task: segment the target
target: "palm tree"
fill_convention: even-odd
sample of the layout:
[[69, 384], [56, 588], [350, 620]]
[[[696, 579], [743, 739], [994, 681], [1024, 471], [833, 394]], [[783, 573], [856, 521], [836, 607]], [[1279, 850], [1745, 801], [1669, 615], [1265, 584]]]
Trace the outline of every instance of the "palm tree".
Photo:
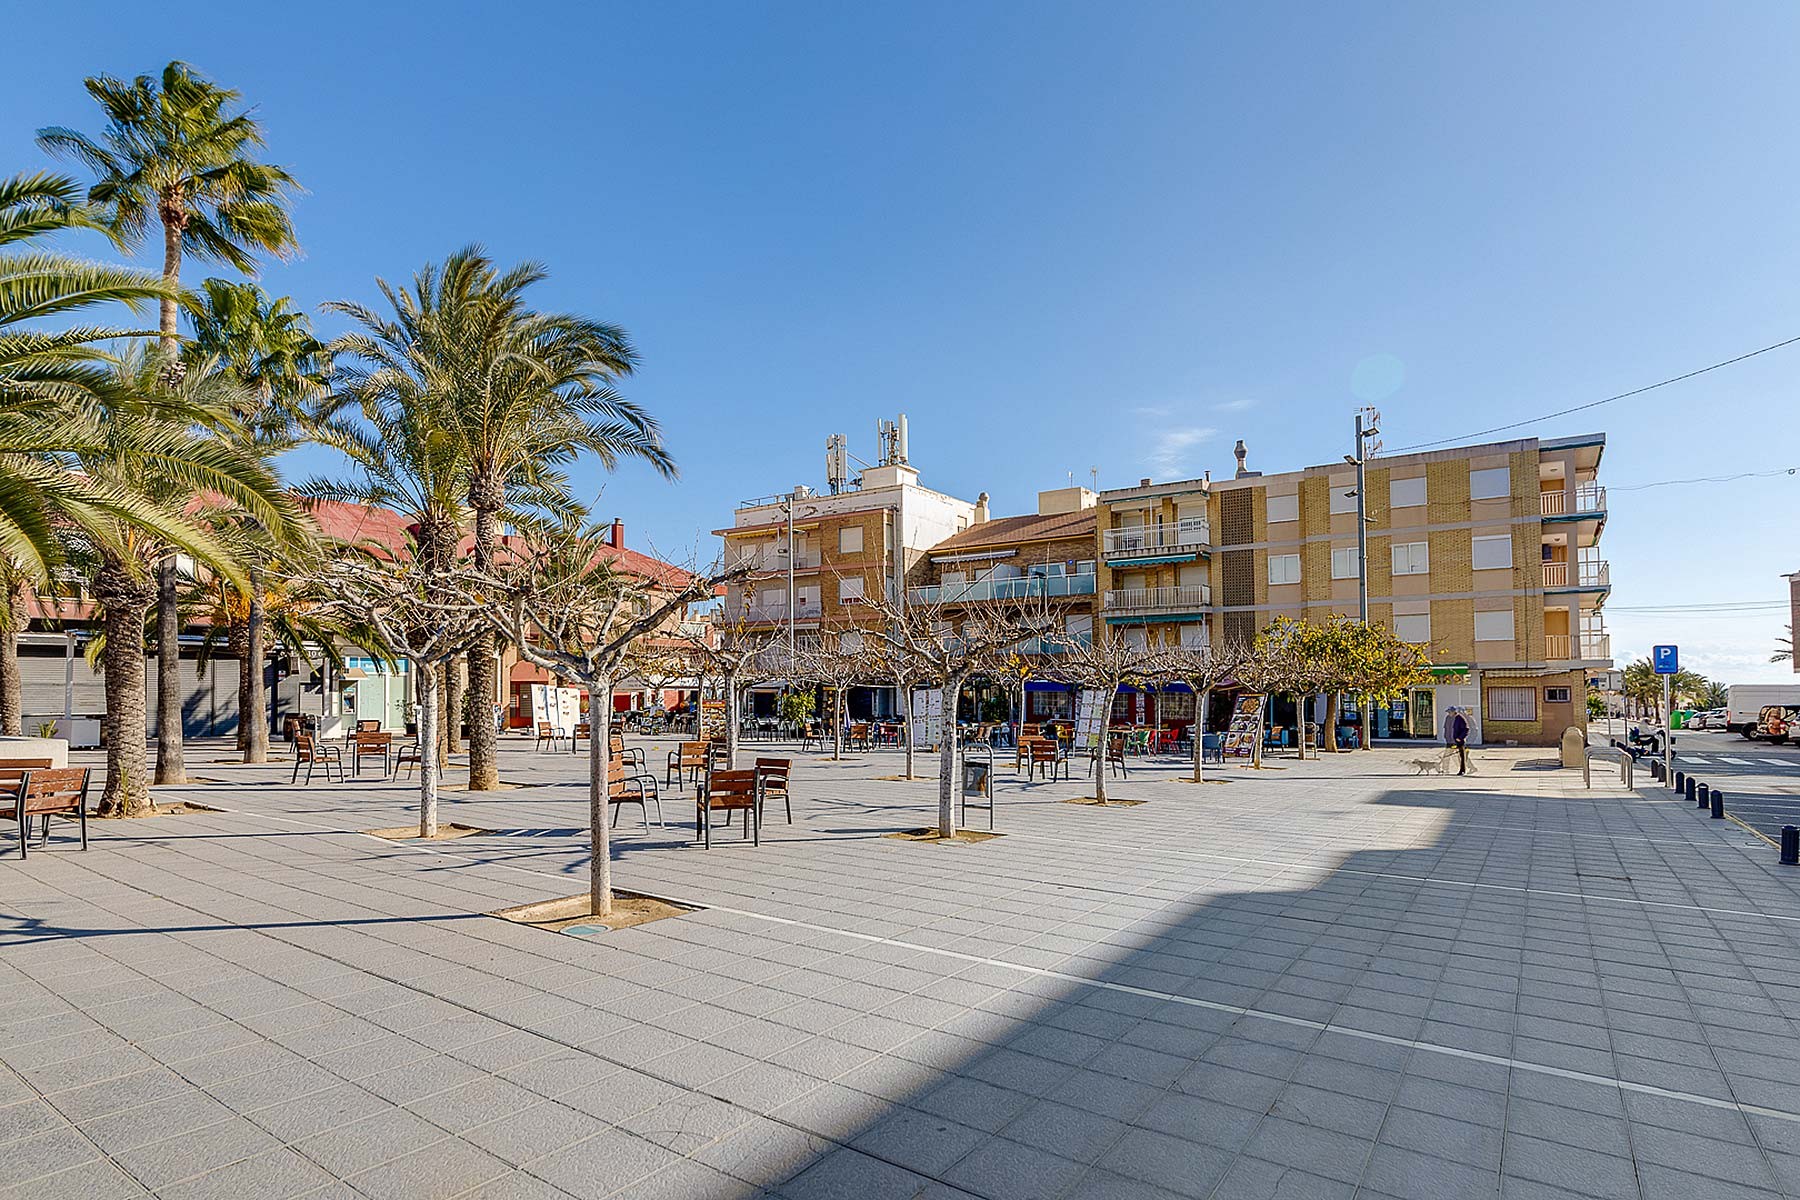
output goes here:
[[[190, 370], [218, 370], [235, 388], [233, 433], [245, 451], [268, 462], [300, 444], [312, 423], [309, 405], [328, 385], [329, 354], [313, 335], [309, 320], [285, 298], [273, 299], [255, 285], [208, 278], [191, 313], [195, 334], [182, 348], [183, 361]], [[265, 762], [268, 751], [267, 695], [261, 642], [266, 622], [265, 567], [293, 548], [235, 508], [217, 515], [234, 532], [234, 544], [247, 568], [248, 590], [241, 607], [244, 627], [229, 629], [229, 643], [240, 650], [238, 742], [247, 763]], [[158, 714], [173, 715], [178, 725], [182, 688], [178, 667], [180, 615], [177, 556], [169, 553], [158, 566]], [[180, 782], [185, 776], [179, 728], [165, 732], [166, 721], [159, 717], [157, 783]], [[299, 528], [302, 538], [310, 537], [310, 528]]]
[[[143, 242], [154, 215], [163, 235], [163, 279], [177, 285], [184, 257], [225, 262], [245, 274], [255, 274], [255, 251], [283, 257], [298, 248], [287, 207], [295, 182], [283, 168], [257, 161], [251, 154], [264, 145], [261, 126], [250, 112], [227, 112], [242, 96], [195, 73], [187, 64], [175, 60], [163, 69], [160, 81], [144, 74], [129, 82], [105, 75], [87, 78], [84, 85], [106, 116], [105, 132], [97, 139], [65, 127], [40, 129], [38, 143], [48, 151], [84, 162], [98, 177], [87, 198], [108, 210], [112, 226], [129, 245]], [[177, 347], [177, 301], [166, 295], [161, 304], [160, 345], [166, 362], [174, 362]]]
[[146, 769], [146, 696], [143, 654], [146, 617], [157, 596], [152, 567], [172, 546], [238, 581], [244, 574], [227, 544], [211, 532], [193, 512], [192, 497], [208, 496], [211, 504], [235, 506], [269, 529], [287, 530], [300, 516], [268, 466], [233, 438], [214, 433], [230, 427], [242, 394], [220, 370], [197, 371], [172, 384], [159, 355], [133, 345], [110, 361], [120, 389], [147, 399], [145, 406], [112, 414], [105, 445], [84, 449], [77, 457], [81, 470], [162, 516], [156, 527], [124, 519], [95, 523], [83, 530], [83, 553], [92, 566], [91, 595], [101, 610], [107, 711], [104, 725], [108, 771], [99, 811], [108, 815], [140, 815], [148, 809], [149, 779]]
[[[643, 461], [668, 478], [676, 473], [654, 418], [614, 389], [613, 381], [632, 372], [638, 358], [622, 328], [574, 315], [533, 311], [526, 302], [525, 290], [547, 276], [543, 266], [528, 262], [501, 273], [479, 248], [469, 247], [421, 275], [434, 281], [426, 316], [434, 328], [438, 370], [451, 389], [442, 411], [445, 432], [460, 456], [473, 523], [476, 568], [491, 573], [500, 544], [501, 517], [506, 511], [543, 504], [559, 508], [567, 486], [559, 467], [588, 452], [610, 471], [625, 457]], [[469, 692], [482, 699], [469, 729], [469, 787], [477, 791], [497, 785], [496, 729], [486, 710], [496, 692], [495, 635], [488, 629], [471, 646], [468, 653]]]
[[34, 239], [66, 230], [99, 227], [98, 216], [81, 201], [75, 183], [60, 176], [37, 174], [0, 179], [0, 555], [31, 580], [43, 581], [63, 550], [58, 527], [81, 526], [98, 520], [153, 518], [126, 494], [68, 470], [67, 453], [102, 442], [107, 411], [137, 402], [121, 392], [98, 347], [138, 330], [79, 322], [86, 309], [118, 302], [134, 307], [172, 296], [172, 290], [151, 275], [119, 267], [95, 264], [29, 246]]
[[1777, 637], [1778, 649], [1771, 655], [1770, 662], [1777, 663], [1792, 660], [1794, 651], [1793, 642], [1793, 626], [1789, 625], [1787, 637]]
[[[127, 244], [135, 246], [146, 238], [153, 214], [163, 235], [163, 282], [178, 287], [183, 257], [222, 261], [247, 274], [254, 274], [256, 250], [283, 257], [297, 248], [287, 206], [294, 182], [284, 169], [255, 160], [251, 153], [264, 144], [260, 125], [249, 112], [227, 112], [241, 99], [240, 92], [220, 87], [177, 60], [164, 67], [160, 81], [144, 74], [129, 83], [106, 75], [87, 78], [84, 85], [105, 113], [106, 128], [98, 139], [65, 127], [40, 129], [38, 143], [48, 151], [83, 161], [98, 177], [87, 198], [108, 212], [110, 225]], [[158, 673], [158, 782], [181, 782], [186, 779], [178, 707], [181, 690], [173, 561], [159, 568]], [[160, 346], [166, 370], [177, 377], [177, 297], [165, 294], [160, 304]]]

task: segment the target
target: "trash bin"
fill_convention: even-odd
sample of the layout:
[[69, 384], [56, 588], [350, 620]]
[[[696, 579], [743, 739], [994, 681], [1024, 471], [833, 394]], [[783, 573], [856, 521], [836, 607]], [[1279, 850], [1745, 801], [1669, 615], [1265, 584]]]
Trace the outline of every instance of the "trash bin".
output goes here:
[[964, 760], [963, 769], [963, 796], [988, 797], [991, 778], [991, 763], [987, 761]]

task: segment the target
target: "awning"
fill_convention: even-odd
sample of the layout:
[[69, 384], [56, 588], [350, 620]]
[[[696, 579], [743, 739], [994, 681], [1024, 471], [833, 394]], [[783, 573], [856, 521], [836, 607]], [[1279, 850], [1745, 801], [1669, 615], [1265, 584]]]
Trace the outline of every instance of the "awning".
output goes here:
[[526, 660], [520, 660], [511, 667], [509, 673], [509, 681], [517, 683], [548, 683], [549, 677], [546, 670]]
[[1107, 624], [1137, 624], [1203, 621], [1209, 615], [1205, 612], [1186, 612], [1179, 613], [1115, 616], [1109, 616], [1105, 619]]
[[1114, 554], [1106, 555], [1106, 562], [1110, 565], [1135, 567], [1139, 566], [1178, 563], [1191, 561], [1199, 557], [1204, 551], [1194, 550], [1185, 553], [1152, 557], [1124, 557]]

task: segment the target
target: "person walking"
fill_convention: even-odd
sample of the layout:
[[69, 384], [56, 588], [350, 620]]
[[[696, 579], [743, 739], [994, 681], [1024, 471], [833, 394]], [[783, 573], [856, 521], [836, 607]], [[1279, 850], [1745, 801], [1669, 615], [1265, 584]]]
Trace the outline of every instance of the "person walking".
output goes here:
[[1459, 709], [1453, 705], [1446, 709], [1441, 725], [1441, 736], [1446, 748], [1453, 747], [1454, 742], [1452, 726]]
[[1451, 739], [1456, 749], [1459, 763], [1458, 776], [1465, 775], [1468, 770], [1468, 761], [1467, 742], [1470, 726], [1460, 709], [1454, 709], [1450, 724]]

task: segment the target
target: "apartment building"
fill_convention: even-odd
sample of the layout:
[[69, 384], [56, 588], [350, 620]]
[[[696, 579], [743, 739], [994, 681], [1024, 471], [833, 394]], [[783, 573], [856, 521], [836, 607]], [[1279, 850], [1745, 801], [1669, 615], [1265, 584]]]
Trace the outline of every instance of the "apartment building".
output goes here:
[[[1096, 523], [1097, 494], [1087, 488], [1071, 487], [1039, 492], [1036, 513], [990, 518], [986, 492], [977, 499], [973, 524], [931, 547], [908, 590], [908, 604], [937, 607], [952, 622], [959, 607], [995, 599], [1043, 598], [1052, 610], [1063, 632], [1059, 636], [1029, 639], [1017, 648], [1028, 659], [1042, 659], [1047, 669], [1069, 641], [1084, 641], [1091, 636], [1097, 604]], [[1025, 685], [1025, 720], [1073, 719], [1073, 690], [1067, 684], [1029, 678]]]
[[[1477, 740], [1552, 745], [1570, 726], [1585, 727], [1586, 676], [1612, 666], [1602, 609], [1611, 585], [1598, 543], [1606, 521], [1606, 492], [1596, 479], [1606, 439], [1594, 434], [1556, 439], [1522, 439], [1373, 459], [1366, 477], [1370, 618], [1431, 649], [1436, 679], [1372, 713], [1375, 736], [1433, 738], [1451, 704], [1471, 711]], [[1355, 467], [1344, 462], [1267, 475], [1249, 469], [1241, 441], [1235, 477], [1140, 485], [1101, 493], [1097, 509], [1102, 620], [1127, 625], [1131, 636], [1173, 641], [1247, 639], [1280, 615], [1321, 619], [1358, 610]]]
[[[827, 445], [827, 488], [822, 494], [805, 485], [737, 507], [731, 526], [712, 531], [723, 539], [725, 562], [750, 564], [752, 573], [724, 597], [723, 620], [753, 628], [789, 630], [800, 645], [826, 637], [844, 638], [879, 620], [874, 609], [862, 602], [873, 597], [897, 598], [932, 548], [975, 522], [977, 505], [919, 485], [919, 471], [907, 461], [905, 418], [881, 424], [880, 461], [852, 475], [842, 436], [834, 435]], [[899, 710], [890, 688], [857, 688], [850, 698], [850, 712], [856, 717], [889, 715]]]

